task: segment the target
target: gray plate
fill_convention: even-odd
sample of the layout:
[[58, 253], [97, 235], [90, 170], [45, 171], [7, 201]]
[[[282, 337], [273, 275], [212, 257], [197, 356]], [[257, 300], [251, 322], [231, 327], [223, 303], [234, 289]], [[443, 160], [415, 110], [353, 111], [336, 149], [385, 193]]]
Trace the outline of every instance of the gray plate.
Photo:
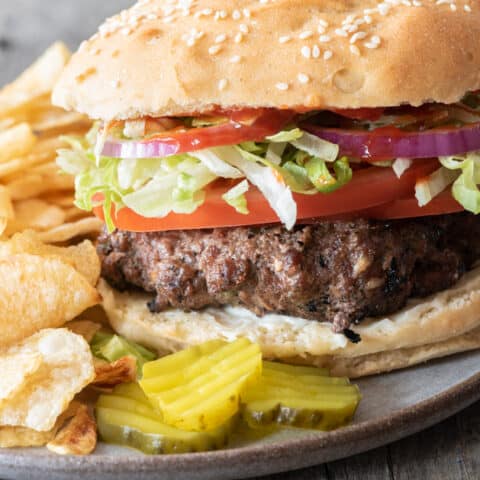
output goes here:
[[238, 479], [270, 474], [314, 465], [359, 453], [396, 440], [430, 426], [459, 411], [480, 398], [480, 350], [423, 365], [412, 369], [364, 379], [358, 382], [363, 394], [363, 399], [355, 420], [351, 426], [329, 433], [321, 433], [298, 430], [285, 430], [281, 433], [243, 444], [238, 442], [229, 449], [210, 453], [166, 456], [143, 456], [132, 450], [100, 445], [96, 454], [85, 458], [55, 456], [42, 449], [4, 450], [0, 452], [0, 477], [6, 479], [19, 479], [51, 480], [63, 478], [88, 480], [95, 479], [130, 480], [133, 476], [137, 479], [154, 479], [169, 480]]

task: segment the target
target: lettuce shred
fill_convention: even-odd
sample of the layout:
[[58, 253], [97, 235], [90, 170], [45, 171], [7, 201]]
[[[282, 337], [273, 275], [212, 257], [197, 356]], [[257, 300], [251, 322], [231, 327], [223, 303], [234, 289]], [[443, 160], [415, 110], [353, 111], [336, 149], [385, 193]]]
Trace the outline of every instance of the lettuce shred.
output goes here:
[[63, 171], [75, 176], [76, 192], [75, 204], [80, 208], [89, 211], [102, 204], [108, 231], [114, 230], [114, 216], [120, 209], [127, 207], [143, 217], [152, 218], [162, 218], [171, 213], [190, 214], [205, 202], [206, 187], [219, 178], [238, 179], [238, 184], [224, 194], [222, 198], [238, 212], [247, 215], [249, 211], [245, 194], [250, 184], [255, 185], [262, 193], [287, 228], [292, 228], [296, 221], [297, 209], [293, 193], [311, 194], [332, 192], [348, 183], [353, 178], [348, 158], [338, 158], [338, 147], [296, 128], [282, 131], [259, 142], [245, 142], [238, 145], [212, 148], [200, 151], [160, 158], [122, 159], [96, 155], [95, 147], [99, 127], [95, 127], [85, 138], [67, 137], [63, 139], [71, 148], [58, 150], [57, 164]]
[[476, 214], [480, 214], [480, 192], [479, 188], [480, 182], [480, 152], [471, 152], [464, 155], [459, 155], [447, 157], [440, 157], [439, 159], [444, 168], [459, 173], [452, 186], [452, 195], [466, 210]]

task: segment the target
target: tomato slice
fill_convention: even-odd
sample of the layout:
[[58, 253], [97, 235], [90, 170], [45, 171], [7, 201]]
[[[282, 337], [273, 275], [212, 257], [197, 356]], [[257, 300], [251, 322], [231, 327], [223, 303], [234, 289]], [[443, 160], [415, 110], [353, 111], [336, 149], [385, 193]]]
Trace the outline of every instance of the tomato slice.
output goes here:
[[[391, 168], [370, 167], [356, 171], [351, 182], [333, 193], [309, 195], [294, 194], [298, 209], [298, 220], [340, 215], [361, 210], [366, 210], [379, 205], [391, 203], [396, 199], [412, 195], [416, 180], [430, 174], [438, 168], [438, 160], [418, 160], [398, 179]], [[247, 216], [238, 213], [222, 199], [222, 195], [233, 185], [222, 182], [217, 182], [207, 190], [206, 202], [192, 214], [170, 214], [163, 218], [145, 218], [126, 208], [122, 208], [115, 214], [112, 208], [112, 217], [117, 229], [142, 232], [242, 226], [278, 223], [279, 219], [269, 205], [266, 199], [254, 186], [246, 194], [250, 212]], [[99, 206], [93, 210], [97, 216], [103, 219], [103, 207]], [[99, 196], [94, 200], [101, 201]]]
[[262, 109], [254, 112], [246, 111], [231, 112], [228, 123], [208, 127], [187, 129], [181, 129], [160, 133], [141, 142], [143, 143], [160, 142], [178, 147], [176, 153], [196, 151], [217, 146], [238, 144], [247, 141], [262, 141], [268, 136], [275, 134], [294, 118], [295, 112], [290, 110]]
[[426, 205], [424, 207], [420, 207], [417, 200], [414, 196], [398, 199], [390, 203], [372, 208], [363, 212], [362, 215], [369, 218], [382, 219], [398, 219], [429, 216], [462, 212], [465, 208], [455, 200], [452, 195], [450, 189], [448, 189], [437, 196]]

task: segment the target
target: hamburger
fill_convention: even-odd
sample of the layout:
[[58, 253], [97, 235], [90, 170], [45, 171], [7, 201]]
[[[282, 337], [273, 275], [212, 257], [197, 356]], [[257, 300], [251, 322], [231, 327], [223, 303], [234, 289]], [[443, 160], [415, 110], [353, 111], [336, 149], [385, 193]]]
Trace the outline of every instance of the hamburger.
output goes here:
[[261, 344], [265, 357], [330, 367], [334, 373], [360, 376], [402, 367], [480, 346], [480, 271], [475, 267], [480, 255], [480, 190], [480, 49], [480, 8], [476, 2], [459, 0], [324, 1], [265, 0], [246, 2], [144, 0], [109, 20], [74, 55], [53, 92], [54, 104], [89, 115], [98, 122], [86, 139], [69, 139], [72, 149], [59, 151], [60, 168], [76, 176], [76, 204], [105, 220], [106, 227], [97, 244], [102, 263], [104, 307], [114, 328], [128, 338], [165, 352], [214, 338], [248, 337]]

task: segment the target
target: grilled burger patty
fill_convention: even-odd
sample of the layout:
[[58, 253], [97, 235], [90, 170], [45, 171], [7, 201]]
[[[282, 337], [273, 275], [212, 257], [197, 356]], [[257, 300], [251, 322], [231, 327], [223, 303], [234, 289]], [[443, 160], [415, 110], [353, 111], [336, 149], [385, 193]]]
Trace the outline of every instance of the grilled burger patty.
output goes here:
[[448, 288], [480, 257], [480, 217], [465, 213], [387, 222], [363, 220], [322, 222], [298, 226], [291, 232], [279, 226], [145, 233], [117, 231], [110, 235], [104, 234], [99, 238], [98, 251], [102, 260], [103, 276], [115, 287], [121, 290], [137, 287], [155, 295], [148, 307], [152, 312], [159, 312], [171, 308], [194, 310], [212, 306], [242, 305], [260, 315], [273, 312], [314, 320], [331, 322], [335, 331], [343, 331], [366, 317], [389, 314], [403, 307], [409, 297], [426, 295]]

